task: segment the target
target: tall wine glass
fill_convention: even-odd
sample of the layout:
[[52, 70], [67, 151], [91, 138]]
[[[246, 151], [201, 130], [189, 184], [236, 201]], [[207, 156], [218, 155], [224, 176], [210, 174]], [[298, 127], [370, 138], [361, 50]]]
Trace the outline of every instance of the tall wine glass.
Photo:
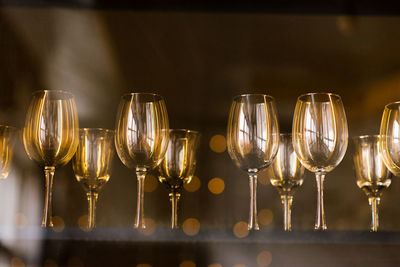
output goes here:
[[381, 122], [380, 131], [381, 141], [380, 146], [382, 153], [382, 157], [387, 168], [396, 176], [400, 176], [400, 101], [391, 103], [385, 106]]
[[364, 191], [368, 198], [371, 208], [372, 216], [371, 231], [377, 231], [379, 226], [378, 213], [378, 207], [383, 190], [391, 185], [391, 174], [384, 164], [380, 147], [380, 136], [376, 135], [366, 135], [362, 136], [354, 137], [355, 152], [354, 153], [353, 158], [358, 187]]
[[169, 143], [167, 151], [163, 160], [159, 166], [159, 181], [164, 184], [165, 184], [168, 190], [172, 208], [171, 219], [171, 229], [175, 229], [178, 228], [178, 221], [177, 216], [178, 202], [181, 196], [183, 185], [190, 182], [195, 171], [196, 165], [196, 151], [199, 143], [200, 135], [197, 131], [182, 129], [174, 129], [169, 131]]
[[292, 131], [294, 148], [297, 155], [302, 164], [310, 171], [315, 173], [318, 191], [317, 206], [317, 211], [315, 227], [316, 230], [327, 230], [325, 219], [323, 197], [323, 185], [326, 173], [330, 172], [340, 163], [344, 156], [348, 145], [348, 129], [346, 116], [342, 101], [339, 95], [328, 93], [311, 93], [299, 96], [295, 108]]
[[136, 216], [134, 226], [136, 228], [145, 228], [143, 207], [144, 191], [144, 180], [147, 172], [160, 164], [165, 154], [168, 144], [168, 132], [169, 128], [167, 110], [163, 99], [160, 95], [147, 93], [130, 93], [122, 96], [119, 106], [116, 120], [115, 135], [115, 144], [118, 155], [121, 160], [127, 167], [135, 170], [138, 183]]
[[73, 160], [73, 169], [77, 180], [82, 186], [86, 192], [88, 203], [88, 229], [91, 230], [95, 227], [96, 203], [98, 198], [98, 195], [103, 186], [110, 180], [111, 164], [114, 152], [114, 131], [112, 130], [99, 128], [84, 128], [79, 130], [79, 144]]
[[273, 171], [273, 177], [270, 178], [271, 183], [277, 190], [281, 197], [284, 215], [284, 231], [292, 231], [291, 222], [291, 208], [293, 201], [293, 197], [296, 190], [299, 187], [303, 184], [304, 167], [298, 159], [294, 151], [292, 141], [292, 134], [280, 134], [280, 140], [278, 153], [272, 165]]
[[278, 150], [279, 140], [279, 131], [275, 101], [273, 97], [261, 94], [248, 94], [235, 97], [231, 106], [227, 130], [227, 142], [229, 155], [238, 167], [247, 172], [249, 176], [250, 196], [250, 211], [249, 216], [248, 229], [260, 230], [257, 219], [256, 195], [257, 183], [257, 175], [259, 171], [269, 166], [274, 159]]
[[15, 142], [18, 133], [16, 128], [11, 126], [1, 125], [0, 126], [0, 179], [5, 179], [8, 177], [11, 167], [11, 163], [12, 161]]
[[23, 135], [24, 146], [29, 158], [37, 162], [40, 166], [44, 167], [46, 182], [46, 191], [44, 213], [42, 223], [42, 227], [53, 227], [52, 216], [52, 191], [53, 179], [56, 167], [64, 165], [70, 161], [76, 151], [78, 140], [79, 131], [78, 118], [74, 97], [70, 92], [51, 90], [45, 90], [43, 91], [38, 91], [34, 93], [27, 113]]

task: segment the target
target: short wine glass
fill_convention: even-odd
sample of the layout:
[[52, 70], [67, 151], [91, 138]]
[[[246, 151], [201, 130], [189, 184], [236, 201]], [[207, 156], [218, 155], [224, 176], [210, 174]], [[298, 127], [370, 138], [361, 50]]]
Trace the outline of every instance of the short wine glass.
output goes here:
[[347, 121], [343, 104], [339, 95], [328, 93], [310, 93], [298, 97], [295, 109], [292, 129], [293, 145], [298, 158], [305, 167], [316, 175], [316, 179], [318, 192], [317, 205], [317, 213], [316, 217], [315, 230], [327, 230], [325, 219], [323, 196], [323, 185], [326, 173], [332, 171], [342, 160], [348, 147], [348, 130]]
[[380, 199], [384, 189], [390, 186], [391, 182], [391, 174], [384, 164], [380, 147], [380, 135], [364, 135], [364, 136], [353, 137], [355, 148], [353, 157], [355, 173], [356, 175], [358, 187], [364, 191], [368, 198], [371, 208], [372, 216], [371, 231], [376, 232], [379, 226], [378, 211], [378, 206], [380, 203]]
[[96, 204], [100, 190], [109, 181], [111, 172], [111, 165], [114, 152], [114, 131], [112, 130], [99, 128], [82, 128], [79, 132], [79, 144], [72, 163], [76, 179], [82, 186], [86, 192], [88, 203], [88, 229], [91, 230], [95, 228], [96, 208]]
[[23, 140], [25, 149], [30, 159], [35, 161], [44, 168], [46, 183], [46, 191], [44, 212], [42, 222], [42, 227], [53, 227], [52, 216], [52, 191], [53, 179], [56, 167], [62, 166], [68, 163], [75, 153], [78, 143], [79, 133], [78, 116], [76, 107], [74, 97], [70, 92], [54, 90], [36, 91], [33, 95], [26, 117], [25, 125], [23, 131]]
[[15, 142], [17, 138], [18, 132], [16, 128], [11, 126], [1, 125], [0, 126], [0, 179], [6, 179], [8, 176], [11, 169], [11, 165], [13, 156]]
[[270, 165], [274, 159], [278, 150], [279, 142], [279, 131], [276, 107], [274, 98], [270, 96], [261, 94], [247, 94], [234, 97], [231, 107], [227, 129], [227, 143], [229, 155], [238, 167], [247, 172], [249, 176], [250, 196], [250, 207], [248, 227], [249, 230], [259, 230], [257, 215], [256, 197], [257, 183], [257, 173]]
[[284, 231], [292, 231], [291, 222], [291, 208], [293, 201], [294, 194], [298, 188], [303, 184], [304, 168], [298, 159], [293, 147], [291, 134], [280, 134], [280, 140], [278, 153], [271, 167], [273, 170], [273, 175], [270, 179], [271, 183], [277, 190], [280, 195], [283, 204], [284, 220]]
[[119, 106], [116, 120], [115, 135], [115, 145], [118, 156], [127, 168], [135, 169], [138, 183], [136, 216], [134, 226], [134, 228], [145, 228], [143, 207], [144, 203], [144, 181], [146, 174], [160, 164], [165, 154], [168, 144], [169, 127], [167, 111], [164, 100], [160, 95], [148, 93], [130, 93], [122, 96]]
[[178, 202], [181, 196], [183, 185], [190, 182], [194, 174], [196, 166], [196, 151], [199, 143], [200, 135], [197, 131], [182, 129], [174, 129], [169, 131], [169, 143], [167, 151], [163, 160], [159, 166], [159, 181], [164, 184], [165, 184], [168, 190], [172, 208], [171, 219], [171, 229], [175, 229], [178, 228], [178, 221], [177, 216]]

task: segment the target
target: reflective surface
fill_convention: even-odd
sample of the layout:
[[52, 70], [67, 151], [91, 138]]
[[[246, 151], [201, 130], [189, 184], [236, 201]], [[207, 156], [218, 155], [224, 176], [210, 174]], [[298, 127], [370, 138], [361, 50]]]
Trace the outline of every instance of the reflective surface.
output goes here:
[[378, 213], [378, 206], [380, 202], [380, 198], [384, 189], [390, 186], [391, 182], [391, 174], [384, 164], [380, 147], [381, 138], [377, 135], [373, 135], [369, 136], [364, 136], [353, 137], [355, 148], [354, 154], [353, 156], [354, 166], [358, 187], [362, 189], [368, 197], [372, 212], [372, 216], [371, 231], [377, 231], [379, 226]]
[[318, 192], [317, 213], [315, 227], [316, 230], [327, 230], [325, 219], [323, 201], [323, 184], [326, 173], [331, 171], [340, 163], [344, 156], [347, 149], [348, 141], [348, 130], [347, 121], [342, 101], [339, 95], [327, 93], [312, 93], [300, 96], [297, 101], [294, 113], [292, 131], [294, 148], [298, 157], [301, 162], [307, 169], [316, 174]]
[[0, 125], [0, 179], [6, 179], [8, 176], [11, 169], [15, 143], [18, 138], [18, 132], [16, 128], [9, 126], [4, 125]]
[[272, 165], [273, 171], [273, 175], [270, 180], [271, 184], [276, 188], [280, 195], [283, 204], [284, 220], [284, 231], [291, 231], [291, 208], [293, 201], [293, 197], [296, 190], [299, 187], [303, 184], [304, 168], [298, 159], [293, 147], [291, 134], [281, 134], [278, 152]]
[[138, 191], [136, 217], [134, 225], [135, 228], [145, 228], [143, 208], [144, 186], [144, 180], [147, 172], [159, 165], [165, 154], [168, 144], [168, 133], [169, 127], [167, 110], [163, 98], [159, 95], [147, 93], [133, 93], [125, 95], [121, 98], [116, 119], [115, 136], [115, 145], [118, 155], [121, 160], [127, 167], [135, 170], [138, 182]]
[[114, 152], [114, 131], [106, 129], [96, 128], [84, 128], [79, 130], [79, 142], [76, 154], [72, 162], [74, 172], [77, 180], [82, 186], [86, 192], [88, 201], [88, 229], [90, 230], [95, 227], [96, 204], [99, 192], [105, 184], [109, 181], [111, 172], [111, 164]]
[[171, 220], [171, 229], [175, 229], [178, 228], [177, 209], [178, 200], [180, 199], [183, 185], [190, 182], [194, 174], [196, 166], [196, 153], [199, 142], [200, 136], [199, 132], [182, 129], [175, 129], [169, 131], [169, 143], [167, 151], [163, 160], [159, 167], [159, 181], [164, 184], [165, 184], [169, 191], [169, 195], [172, 207]]
[[42, 223], [42, 227], [53, 227], [52, 216], [52, 188], [54, 172], [56, 167], [64, 165], [70, 161], [76, 150], [78, 143], [78, 133], [79, 129], [78, 122], [78, 116], [73, 94], [65, 91], [46, 90], [34, 92], [30, 105], [27, 112], [23, 134], [23, 140], [24, 146], [29, 158], [35, 161], [44, 167], [46, 179], [46, 192], [44, 212]]
[[239, 168], [247, 172], [249, 176], [250, 192], [250, 210], [248, 228], [258, 230], [256, 199], [257, 177], [258, 172], [271, 164], [277, 152], [279, 143], [279, 129], [274, 97], [260, 94], [256, 95], [247, 94], [235, 97], [231, 106], [227, 130], [227, 146], [229, 154], [232, 159]]

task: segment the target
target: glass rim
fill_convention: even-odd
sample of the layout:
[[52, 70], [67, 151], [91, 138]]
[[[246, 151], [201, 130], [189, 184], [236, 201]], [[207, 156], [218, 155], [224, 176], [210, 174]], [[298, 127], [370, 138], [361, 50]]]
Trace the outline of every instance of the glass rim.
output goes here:
[[371, 138], [379, 138], [382, 136], [379, 134], [370, 134], [372, 135], [365, 134], [367, 135], [353, 136], [352, 139], [355, 140], [363, 140]]
[[126, 99], [125, 98], [139, 95], [146, 96], [150, 96], [154, 97], [156, 101], [160, 101], [165, 99], [159, 94], [155, 93], [138, 92], [132, 92], [130, 93], [124, 93], [121, 97], [122, 99]]
[[17, 127], [3, 124], [0, 124], [0, 128], [4, 128], [15, 131], [18, 131], [18, 128]]
[[261, 94], [261, 93], [259, 94], [244, 94], [236, 95], [233, 99], [233, 101], [240, 102], [237, 100], [247, 97], [263, 97], [264, 99], [268, 99], [270, 103], [275, 101], [275, 98], [273, 96], [265, 94]]
[[395, 106], [395, 105], [399, 106], [400, 105], [400, 101], [394, 101], [396, 102], [391, 102], [385, 105], [385, 109], [394, 109], [389, 107], [390, 106]]
[[[325, 92], [314, 92], [312, 93], [308, 93], [302, 94], [296, 99], [299, 101], [306, 102], [310, 102], [302, 99], [303, 98], [308, 96], [323, 95], [328, 96], [332, 96], [340, 100], [341, 100], [341, 96], [335, 93]], [[319, 102], [330, 102], [328, 101], [316, 101]]]
[[285, 133], [279, 133], [280, 136], [292, 136], [292, 133], [287, 132]]
[[56, 93], [71, 96], [68, 98], [72, 98], [75, 96], [72, 93], [72, 92], [64, 90], [50, 90], [44, 89], [46, 90], [37, 90], [32, 93], [32, 95], [36, 95], [40, 93]]
[[97, 131], [101, 131], [107, 133], [115, 133], [115, 130], [105, 128], [93, 127], [95, 128], [85, 127], [83, 128], [79, 128], [79, 131], [82, 132]]
[[173, 131], [180, 132], [185, 132], [189, 133], [200, 134], [200, 132], [195, 130], [186, 129], [182, 128], [177, 128], [179, 129], [169, 129], [169, 132], [175, 132]]

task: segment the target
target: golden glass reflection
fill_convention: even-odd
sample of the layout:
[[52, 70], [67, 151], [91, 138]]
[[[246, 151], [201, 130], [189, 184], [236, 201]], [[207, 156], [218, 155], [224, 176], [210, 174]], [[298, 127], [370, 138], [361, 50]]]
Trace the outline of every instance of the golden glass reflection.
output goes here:
[[195, 192], [200, 189], [201, 183], [200, 179], [196, 176], [192, 176], [192, 178], [190, 182], [183, 185], [185, 190], [189, 192]]
[[52, 220], [54, 225], [52, 229], [54, 230], [52, 231], [58, 232], [62, 232], [64, 230], [65, 226], [64, 220], [59, 216], [53, 216]]
[[78, 226], [81, 230], [87, 232], [91, 230], [88, 227], [88, 215], [83, 215], [79, 217], [77, 222]]
[[99, 192], [102, 188], [110, 179], [111, 165], [114, 152], [114, 131], [108, 129], [94, 128], [84, 128], [79, 130], [79, 144], [74, 158], [72, 162], [74, 172], [76, 179], [82, 186], [86, 193], [88, 204], [88, 229], [92, 230], [95, 226], [96, 206]]
[[192, 261], [184, 261], [180, 263], [179, 267], [196, 267], [196, 264]]
[[52, 259], [46, 259], [44, 263], [44, 267], [58, 267], [58, 264]]
[[197, 219], [193, 218], [189, 218], [185, 220], [182, 226], [183, 231], [186, 235], [191, 236], [197, 235], [199, 233], [200, 229], [200, 223]]
[[216, 178], [212, 178], [208, 183], [208, 188], [210, 192], [217, 195], [222, 193], [224, 191], [225, 187], [225, 184], [223, 179], [216, 177]]
[[115, 130], [115, 146], [119, 157], [125, 166], [135, 170], [138, 184], [136, 214], [134, 228], [145, 228], [143, 207], [144, 199], [144, 182], [146, 174], [161, 163], [167, 149], [169, 136], [169, 126], [167, 110], [163, 99], [160, 95], [145, 93], [130, 93], [122, 96], [118, 109]]
[[226, 140], [225, 136], [217, 134], [217, 135], [212, 136], [212, 137], [210, 140], [209, 145], [211, 150], [217, 153], [221, 153], [225, 152], [226, 148]]
[[27, 225], [27, 220], [26, 216], [22, 213], [17, 213], [14, 218], [15, 225], [19, 228], [21, 228], [21, 229], [26, 227]]
[[248, 236], [249, 232], [248, 226], [246, 222], [241, 221], [239, 222], [238, 222], [234, 225], [233, 230], [234, 235], [238, 238], [243, 238]]
[[76, 257], [73, 257], [69, 259], [67, 263], [67, 267], [84, 267], [84, 263], [83, 262], [80, 258]]
[[269, 209], [261, 209], [259, 213], [259, 221], [262, 225], [266, 226], [272, 223], [274, 216], [273, 217], [273, 212]]
[[13, 257], [11, 260], [11, 267], [25, 267], [25, 265], [23, 261], [21, 261], [23, 260], [17, 257]]
[[139, 232], [144, 235], [147, 236], [153, 235], [156, 229], [156, 223], [153, 219], [149, 218], [145, 218], [144, 221], [145, 225], [146, 223], [146, 228], [143, 228], [139, 229]]
[[263, 251], [259, 253], [257, 257], [257, 262], [258, 266], [263, 267], [269, 266], [271, 264], [272, 260], [272, 254], [268, 251]]
[[0, 179], [6, 179], [8, 176], [11, 169], [13, 155], [15, 142], [17, 138], [18, 132], [16, 128], [9, 126], [4, 125], [0, 125]]
[[147, 192], [153, 192], [157, 189], [158, 185], [158, 181], [156, 177], [155, 176], [151, 174], [147, 174], [146, 177], [144, 184], [144, 191]]
[[34, 93], [27, 113], [23, 133], [23, 141], [25, 149], [30, 159], [35, 161], [44, 168], [46, 179], [46, 189], [44, 213], [42, 223], [42, 227], [53, 227], [52, 216], [52, 198], [51, 200], [53, 180], [56, 167], [64, 165], [70, 161], [76, 151], [79, 133], [78, 116], [76, 107], [74, 97], [71, 93], [63, 91], [43, 90], [45, 91], [38, 91]]

